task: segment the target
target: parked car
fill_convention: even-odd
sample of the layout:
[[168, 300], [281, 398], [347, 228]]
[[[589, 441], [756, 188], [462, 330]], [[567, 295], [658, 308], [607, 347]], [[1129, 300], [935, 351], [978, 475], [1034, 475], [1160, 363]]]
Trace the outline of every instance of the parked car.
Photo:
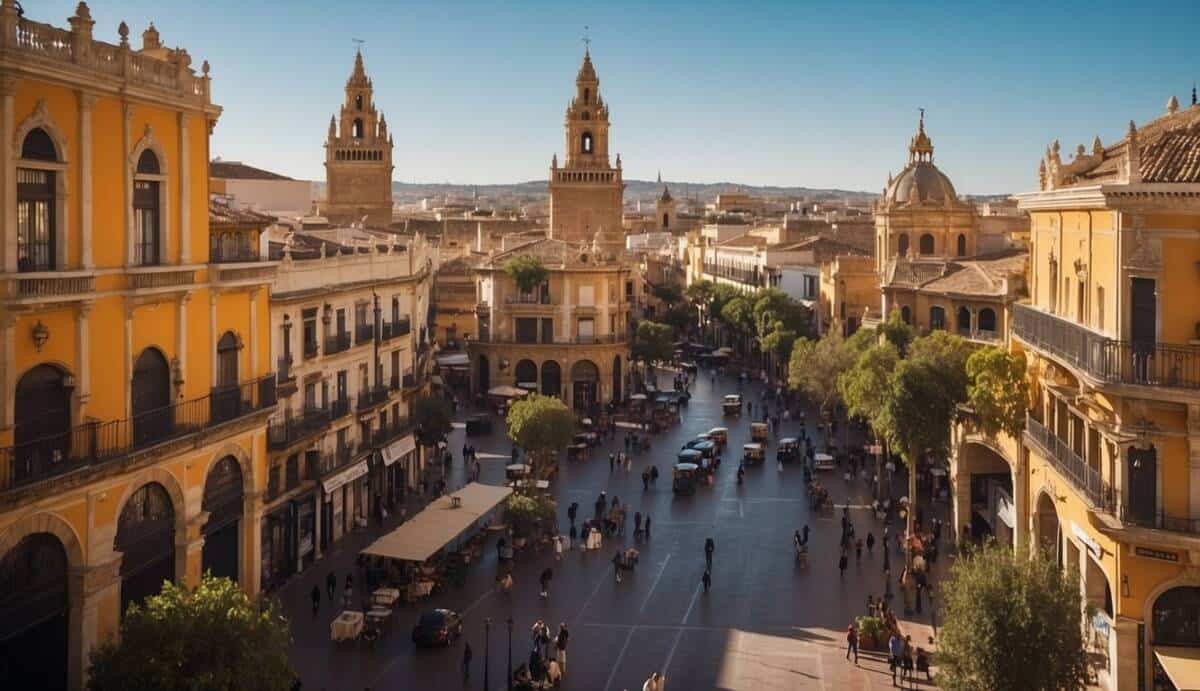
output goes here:
[[442, 609], [436, 609], [422, 615], [412, 633], [412, 640], [419, 647], [449, 646], [463, 634], [463, 624], [461, 616], [452, 610]]

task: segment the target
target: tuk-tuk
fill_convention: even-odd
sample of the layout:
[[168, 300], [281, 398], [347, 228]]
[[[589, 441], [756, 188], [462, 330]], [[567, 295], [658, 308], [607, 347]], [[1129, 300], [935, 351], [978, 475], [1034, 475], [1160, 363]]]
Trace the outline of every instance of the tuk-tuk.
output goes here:
[[792, 437], [787, 437], [780, 440], [776, 455], [779, 462], [790, 462], [796, 460], [799, 456], [799, 439]]
[[597, 445], [599, 442], [599, 434], [592, 432], [582, 432], [573, 435], [572, 444], [577, 445], [581, 444], [589, 447]]
[[814, 457], [814, 469], [819, 470], [832, 470], [836, 468], [834, 457], [832, 455], [825, 453], [816, 453]]
[[465, 431], [468, 436], [487, 434], [492, 433], [492, 423], [490, 415], [486, 414], [471, 414], [467, 419], [465, 427]]
[[522, 480], [526, 478], [532, 469], [529, 465], [517, 463], [506, 466], [506, 479], [511, 481]]
[[677, 494], [694, 494], [696, 489], [698, 469], [697, 464], [685, 462], [681, 462], [674, 465], [673, 476], [673, 491]]
[[757, 442], [766, 442], [769, 437], [769, 429], [767, 424], [763, 422], [753, 422], [750, 424], [751, 440]]
[[695, 448], [699, 443], [710, 441], [716, 442], [709, 434], [705, 433], [696, 436], [696, 437], [685, 444], [685, 448]]
[[722, 407], [725, 415], [740, 415], [742, 411], [742, 397], [738, 394], [729, 394], [724, 396]]
[[707, 434], [718, 446], [723, 448], [728, 443], [728, 430], [724, 427], [715, 427], [710, 429]]
[[587, 444], [578, 443], [567, 446], [567, 456], [568, 460], [584, 460], [588, 457], [589, 448]]
[[714, 442], [706, 440], [707, 441], [700, 441], [691, 447], [694, 451], [700, 452], [702, 458], [711, 459], [715, 458], [716, 454], [716, 445]]
[[764, 458], [764, 453], [763, 446], [758, 443], [748, 443], [743, 445], [743, 464], [748, 465], [762, 464]]

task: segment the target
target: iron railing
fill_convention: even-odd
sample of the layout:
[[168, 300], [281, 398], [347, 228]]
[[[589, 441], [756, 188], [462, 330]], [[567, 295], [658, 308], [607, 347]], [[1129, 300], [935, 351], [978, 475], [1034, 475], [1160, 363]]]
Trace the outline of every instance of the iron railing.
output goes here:
[[1085, 495], [1094, 507], [1105, 512], [1114, 512], [1116, 505], [1116, 492], [1110, 484], [1104, 481], [1099, 471], [1093, 468], [1068, 445], [1042, 424], [1028, 414], [1026, 418], [1025, 435], [1026, 440], [1036, 446], [1043, 456], [1055, 467], [1058, 472], [1072, 483], [1076, 490]]
[[362, 410], [378, 404], [387, 400], [389, 393], [388, 387], [384, 386], [373, 386], [363, 390], [358, 393], [358, 402], [357, 409]]
[[1154, 512], [1147, 515], [1136, 515], [1132, 507], [1122, 504], [1120, 517], [1123, 522], [1141, 527], [1177, 532], [1195, 534], [1200, 534], [1200, 519], [1174, 516], [1161, 512]]
[[349, 397], [343, 397], [334, 400], [330, 405], [330, 411], [331, 419], [336, 420], [350, 413], [350, 401]]
[[1028, 344], [1103, 382], [1194, 389], [1200, 389], [1200, 347], [1190, 345], [1149, 342], [1144, 343], [1114, 340], [1071, 321], [1027, 305], [1016, 304], [1013, 310], [1013, 333]]
[[276, 375], [278, 385], [294, 380], [294, 373], [292, 369], [292, 358], [289, 354], [288, 355], [278, 358]]
[[315, 341], [305, 341], [303, 345], [303, 352], [305, 360], [316, 358], [319, 354], [319, 346], [318, 342], [314, 340]]
[[415, 427], [406, 419], [401, 419], [392, 422], [373, 431], [371, 438], [371, 444], [375, 447], [380, 447], [385, 446], [397, 438], [404, 435], [415, 431]]
[[300, 415], [273, 422], [268, 427], [268, 446], [272, 449], [284, 449], [326, 428], [330, 422], [330, 414], [327, 406], [320, 407], [306, 408]]
[[399, 374], [391, 374], [389, 381], [389, 388], [394, 391], [400, 389], [401, 383], [401, 378]]
[[335, 334], [326, 338], [325, 354], [330, 355], [342, 352], [351, 348], [351, 335], [349, 331]]
[[373, 324], [363, 324], [356, 327], [356, 345], [361, 345], [373, 341], [375, 329]]
[[355, 456], [357, 446], [353, 443], [348, 443], [337, 448], [334, 452], [323, 454], [321, 458], [321, 472], [322, 476], [326, 476], [349, 465]]
[[127, 419], [88, 422], [60, 433], [0, 449], [0, 491], [10, 490], [78, 470], [103, 464], [167, 441], [215, 427], [276, 405], [276, 377], [274, 373], [239, 385], [213, 390], [209, 395], [137, 414]]
[[257, 249], [247, 246], [242, 246], [222, 247], [216, 242], [214, 237], [214, 243], [210, 248], [210, 252], [209, 259], [210, 263], [239, 263], [258, 262], [263, 260]]

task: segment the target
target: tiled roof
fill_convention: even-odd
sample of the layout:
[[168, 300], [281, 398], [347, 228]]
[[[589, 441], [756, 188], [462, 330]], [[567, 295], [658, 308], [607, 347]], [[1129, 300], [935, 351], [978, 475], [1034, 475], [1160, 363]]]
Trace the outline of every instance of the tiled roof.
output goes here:
[[515, 257], [527, 255], [537, 258], [547, 269], [563, 268], [618, 267], [618, 263], [598, 260], [591, 246], [572, 243], [557, 239], [544, 238], [531, 241], [498, 253], [481, 263], [480, 268], [491, 269], [502, 269], [507, 261]]
[[765, 247], [768, 243], [764, 237], [746, 234], [718, 243], [716, 247], [727, 247], [731, 248], [748, 247]]
[[237, 161], [222, 161], [218, 159], [210, 162], [210, 177], [224, 179], [280, 180], [293, 180], [293, 178], [250, 166]]
[[1021, 288], [1028, 256], [1025, 250], [1012, 250], [970, 260], [949, 261], [896, 259], [889, 262], [882, 288], [907, 288], [936, 293], [979, 296], [1004, 297], [1015, 288]]
[[479, 266], [486, 260], [485, 256], [473, 254], [462, 255], [441, 263], [438, 268], [439, 274], [467, 275], [472, 273], [475, 268]]
[[[1137, 145], [1140, 175], [1142, 182], [1159, 183], [1200, 183], [1200, 106], [1194, 105], [1164, 115], [1137, 128], [1134, 135]], [[1122, 179], [1129, 152], [1129, 134], [1113, 144], [1088, 152], [1062, 164], [1065, 185], [1118, 181]]]
[[230, 204], [229, 198], [214, 195], [210, 195], [209, 208], [209, 220], [211, 225], [250, 225], [267, 226], [277, 221], [276, 217], [246, 208], [238, 208]]

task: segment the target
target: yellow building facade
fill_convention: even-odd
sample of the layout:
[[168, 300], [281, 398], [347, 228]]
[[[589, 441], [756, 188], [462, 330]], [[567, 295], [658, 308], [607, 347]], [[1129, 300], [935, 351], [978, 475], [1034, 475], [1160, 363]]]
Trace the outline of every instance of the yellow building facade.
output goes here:
[[1103, 689], [1173, 689], [1197, 682], [1183, 677], [1179, 661], [1200, 653], [1200, 460], [1200, 321], [1194, 299], [1200, 289], [1200, 151], [1200, 106], [1181, 109], [1173, 97], [1164, 115], [1138, 128], [1131, 122], [1124, 138], [1107, 147], [1097, 138], [1065, 162], [1055, 141], [1041, 162], [1039, 190], [1017, 195], [1021, 208], [1031, 213], [1030, 303], [1014, 305], [1011, 333], [1015, 346], [1027, 351], [1033, 402], [1017, 458], [1010, 459], [1017, 477], [1018, 522], [1065, 567], [1079, 570], [1084, 593], [1097, 612], [1085, 625]]
[[268, 292], [272, 266], [253, 257], [227, 255], [210, 242], [208, 184], [209, 135], [221, 111], [211, 102], [208, 64], [195, 71], [186, 50], [165, 48], [152, 25], [135, 50], [122, 23], [117, 44], [95, 40], [88, 6], [81, 2], [65, 29], [26, 19], [12, 0], [2, 0], [0, 8], [0, 207], [4, 220], [3, 279], [0, 283], [0, 392], [0, 620], [4, 620], [0, 675], [11, 688], [80, 688], [90, 648], [116, 632], [124, 606], [157, 591], [164, 579], [194, 584], [205, 569], [237, 579], [252, 593], [256, 588], [258, 497], [265, 479], [266, 419], [276, 403], [271, 371]]

